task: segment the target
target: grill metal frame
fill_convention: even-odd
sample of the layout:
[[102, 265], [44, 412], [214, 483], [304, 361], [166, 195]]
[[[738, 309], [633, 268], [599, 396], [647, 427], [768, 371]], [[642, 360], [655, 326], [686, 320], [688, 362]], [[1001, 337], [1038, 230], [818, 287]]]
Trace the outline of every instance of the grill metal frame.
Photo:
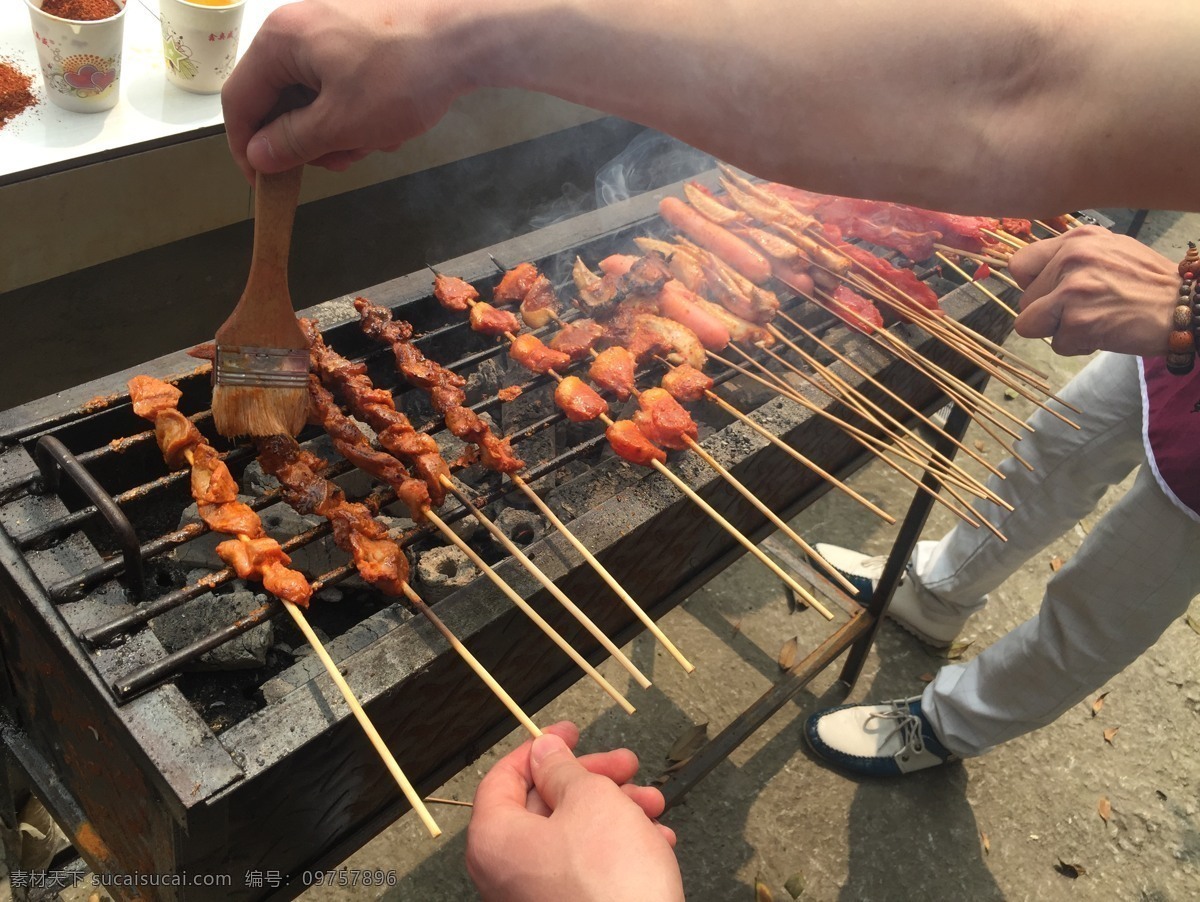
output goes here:
[[[254, 898], [267, 890], [240, 887], [246, 870], [272, 870], [291, 875], [339, 862], [403, 812], [407, 804], [389, 786], [385, 771], [325, 675], [216, 735], [173, 684], [163, 684], [121, 703], [110, 686], [148, 639], [142, 630], [120, 645], [89, 652], [75, 634], [99, 624], [79, 621], [84, 602], [51, 600], [12, 534], [21, 527], [11, 516], [0, 524], [0, 691], [14, 754], [93, 869], [116, 874], [229, 873], [234, 888], [161, 888], [161, 899]], [[383, 737], [420, 791], [442, 784], [509, 732], [516, 724], [427, 624], [419, 619], [403, 624], [340, 663]], [[661, 616], [738, 558], [744, 550], [657, 475], [636, 472], [610, 457], [585, 478], [603, 476], [619, 489], [570, 521], [573, 530], [653, 617]], [[479, 579], [436, 605], [441, 616], [525, 709], [535, 711], [581, 677], [573, 664]], [[553, 273], [566, 273], [576, 253], [591, 261], [631, 246], [631, 237], [657, 229], [657, 201], [682, 189], [677, 184], [440, 264], [437, 269], [481, 284], [498, 278], [490, 255], [507, 262], [531, 260]], [[186, 401], [201, 391], [196, 361], [179, 352], [0, 415], [0, 491], [36, 476], [36, 463], [23, 447], [42, 432], [69, 437], [114, 414], [128, 378], [140, 372], [182, 382]], [[703, 438], [705, 448], [782, 516], [792, 516], [828, 491], [829, 486], [744, 426], [733, 424]], [[549, 534], [526, 551], [620, 645], [641, 632], [641, 625], [560, 538]], [[772, 400], [746, 412], [841, 478], [870, 460], [845, 434], [792, 403]], [[670, 464], [696, 491], [755, 541], [770, 535], [771, 524], [697, 460], [676, 456]], [[859, 364], [919, 408], [941, 403], [931, 383], [849, 334], [840, 343]], [[605, 652], [525, 573], [506, 560], [497, 570], [590, 661], [600, 662]], [[430, 276], [421, 271], [362, 292], [416, 322], [431, 319]], [[968, 285], [942, 298], [947, 311], [994, 340], [1001, 340], [1012, 323]], [[344, 352], [358, 320], [345, 298], [307, 310]], [[935, 361], [960, 376], [975, 375], [965, 362], [908, 327], [894, 327]], [[430, 356], [444, 361], [441, 341], [458, 333], [432, 334]], [[655, 568], [640, 566], [651, 536], [657, 552]], [[835, 406], [813, 390], [799, 389], [821, 408]], [[283, 899], [304, 889], [294, 884], [272, 893]], [[860, 379], [839, 366], [834, 369], [861, 388]]]

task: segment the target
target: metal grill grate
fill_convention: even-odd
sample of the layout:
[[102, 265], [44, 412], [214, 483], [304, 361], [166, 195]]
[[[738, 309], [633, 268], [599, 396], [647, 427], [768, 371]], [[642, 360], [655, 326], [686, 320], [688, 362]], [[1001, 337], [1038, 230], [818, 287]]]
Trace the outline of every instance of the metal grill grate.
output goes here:
[[[48, 762], [112, 848], [112, 870], [233, 872], [248, 863], [293, 872], [339, 858], [399, 812], [399, 801], [379, 792], [377, 762], [341, 709], [330, 710], [324, 677], [270, 705], [260, 702], [217, 736], [176, 688], [181, 667], [275, 616], [275, 601], [234, 622], [213, 625], [206, 635], [170, 655], [145, 638], [147, 621], [234, 579], [228, 568], [182, 586], [159, 586], [151, 573], [157, 561], [207, 532], [202, 524], [178, 526], [179, 514], [189, 501], [186, 473], [166, 474], [152, 432], [131, 411], [123, 387], [129, 371], [0, 416], [0, 555], [2, 643], [18, 714]], [[607, 457], [600, 427], [566, 426], [558, 412], [531, 417], [509, 432], [518, 451], [553, 433], [564, 441], [531, 463], [526, 480], [558, 481], [573, 529], [653, 616], [663, 613], [741, 555], [724, 533], [708, 524], [662, 480]], [[348, 659], [351, 678], [386, 741], [418, 785], [436, 786], [508, 731], [511, 721], [419, 621], [389, 633]], [[482, 587], [473, 586], [436, 604], [443, 617], [518, 700], [532, 710], [578, 678], [578, 671]], [[662, 231], [655, 212], [659, 192], [437, 266], [488, 291], [498, 278], [488, 252], [510, 265], [529, 259], [561, 286], [577, 253], [590, 263], [632, 247], [632, 237]], [[784, 517], [813, 502], [828, 486], [714, 410], [697, 411], [702, 443]], [[427, 355], [465, 375], [506, 352], [449, 317], [431, 298], [429, 274], [418, 273], [362, 293], [415, 325]], [[803, 412], [723, 372], [744, 411], [842, 478], [866, 461], [861, 451]], [[132, 559], [127, 557], [97, 504], [64, 479], [55, 491], [32, 457], [45, 436], [61, 442], [126, 513], [137, 535]], [[351, 360], [365, 361], [376, 385], [397, 390], [397, 406], [411, 413], [419, 406], [398, 388], [388, 351], [366, 340], [344, 300], [314, 308], [328, 343]], [[939, 403], [934, 388], [839, 331], [828, 314], [785, 302], [813, 330], [856, 352], [867, 368], [919, 407]], [[135, 370], [175, 381], [184, 392], [180, 407], [204, 431], [211, 432], [207, 375], [185, 356], [174, 355]], [[683, 459], [671, 466], [746, 533], [757, 540], [769, 531], [764, 519], [726, 487]], [[559, 586], [576, 600], [608, 597], [593, 573], [548, 539], [532, 552]], [[932, 269], [918, 275], [934, 282], [954, 314], [998, 339], [1009, 325], [968, 288], [957, 292]], [[552, 613], [532, 581], [510, 572], [514, 585], [593, 662], [603, 655], [587, 636]], [[620, 644], [640, 631], [640, 625], [614, 606], [597, 608], [593, 619]], [[491, 504], [511, 490], [486, 477], [470, 481], [473, 504]], [[130, 559], [147, 567], [145, 598], [134, 603], [118, 583], [133, 583]], [[286, 539], [284, 550], [300, 549], [328, 535], [323, 523]], [[225, 458], [239, 479], [253, 457], [249, 448], [231, 448]], [[319, 589], [337, 584], [352, 573], [349, 562], [316, 576]], [[160, 799], [135, 823], [121, 798]], [[413, 527], [395, 537], [418, 549], [430, 540], [426, 530]], [[72, 770], [90, 760], [104, 760], [105, 781]], [[549, 392], [549, 379], [517, 379], [528, 396]], [[491, 392], [471, 405], [476, 412], [504, 410]], [[421, 431], [435, 432], [438, 420], [412, 416]], [[658, 554], [653, 569], [641, 566], [649, 541]], [[262, 511], [279, 500], [269, 492], [250, 505]], [[381, 505], [391, 500], [390, 490], [368, 490]], [[62, 553], [66, 564], [42, 566]]]

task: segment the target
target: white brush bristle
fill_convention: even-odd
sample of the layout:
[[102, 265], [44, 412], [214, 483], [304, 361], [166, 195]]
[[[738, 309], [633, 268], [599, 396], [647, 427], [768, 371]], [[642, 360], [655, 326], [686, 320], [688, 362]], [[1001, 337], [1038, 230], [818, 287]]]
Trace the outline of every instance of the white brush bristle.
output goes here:
[[248, 436], [256, 437], [283, 434], [296, 436], [307, 422], [309, 399], [308, 387], [286, 388], [269, 388], [219, 385], [214, 386], [212, 408], [215, 427], [220, 434], [227, 437]]

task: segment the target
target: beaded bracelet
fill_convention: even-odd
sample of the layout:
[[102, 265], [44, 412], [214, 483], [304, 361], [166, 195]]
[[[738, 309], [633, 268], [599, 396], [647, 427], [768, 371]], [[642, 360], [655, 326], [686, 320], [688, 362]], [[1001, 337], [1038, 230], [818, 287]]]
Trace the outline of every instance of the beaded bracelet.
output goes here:
[[1173, 312], [1171, 330], [1168, 341], [1168, 352], [1166, 356], [1166, 365], [1169, 372], [1175, 375], [1185, 375], [1191, 372], [1195, 363], [1197, 348], [1200, 344], [1200, 307], [1197, 300], [1197, 274], [1200, 270], [1200, 252], [1194, 242], [1189, 242], [1187, 253], [1179, 265], [1181, 281], [1176, 306]]

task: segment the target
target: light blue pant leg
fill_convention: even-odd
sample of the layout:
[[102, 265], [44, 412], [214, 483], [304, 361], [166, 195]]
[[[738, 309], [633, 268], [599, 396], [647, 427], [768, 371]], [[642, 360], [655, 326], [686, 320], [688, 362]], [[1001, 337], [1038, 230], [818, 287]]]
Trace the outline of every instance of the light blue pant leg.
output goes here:
[[[944, 667], [924, 692], [922, 707], [946, 746], [960, 756], [978, 755], [997, 744], [1050, 723], [1140, 656], [1185, 609], [1200, 588], [1200, 526], [1173, 504], [1159, 488], [1147, 466], [1120, 502], [1092, 529], [1077, 554], [1048, 582], [1039, 613], [966, 664]], [[961, 526], [936, 545], [924, 545], [915, 560], [915, 574], [932, 613], [964, 618], [982, 605], [985, 595], [1093, 508], [1105, 490], [1145, 459], [1141, 441], [1140, 391], [1134, 359], [1106, 353], [1090, 363], [1062, 395], [1086, 413], [1072, 416], [1083, 428], [1077, 432], [1042, 412], [1032, 420], [1038, 431], [1018, 448], [1036, 467], [1032, 474], [1010, 461], [1002, 468], [1010, 478], [992, 485], [1017, 509], [995, 521], [1009, 538], [1008, 544]]]
[[1036, 430], [1017, 443], [1017, 451], [1035, 467], [1032, 472], [1012, 458], [999, 466], [1006, 479], [991, 478], [989, 488], [1016, 508], [1010, 512], [990, 502], [976, 506], [1009, 540], [1003, 543], [987, 530], [960, 524], [939, 542], [920, 542], [912, 563], [916, 583], [930, 615], [963, 620], [983, 606], [987, 593], [999, 586], [1028, 560], [1090, 513], [1108, 488], [1124, 479], [1144, 458], [1141, 439], [1141, 404], [1136, 359], [1122, 355], [1100, 354], [1059, 394], [1084, 413], [1064, 412], [1082, 428], [1077, 430], [1039, 409], [1029, 422]]

